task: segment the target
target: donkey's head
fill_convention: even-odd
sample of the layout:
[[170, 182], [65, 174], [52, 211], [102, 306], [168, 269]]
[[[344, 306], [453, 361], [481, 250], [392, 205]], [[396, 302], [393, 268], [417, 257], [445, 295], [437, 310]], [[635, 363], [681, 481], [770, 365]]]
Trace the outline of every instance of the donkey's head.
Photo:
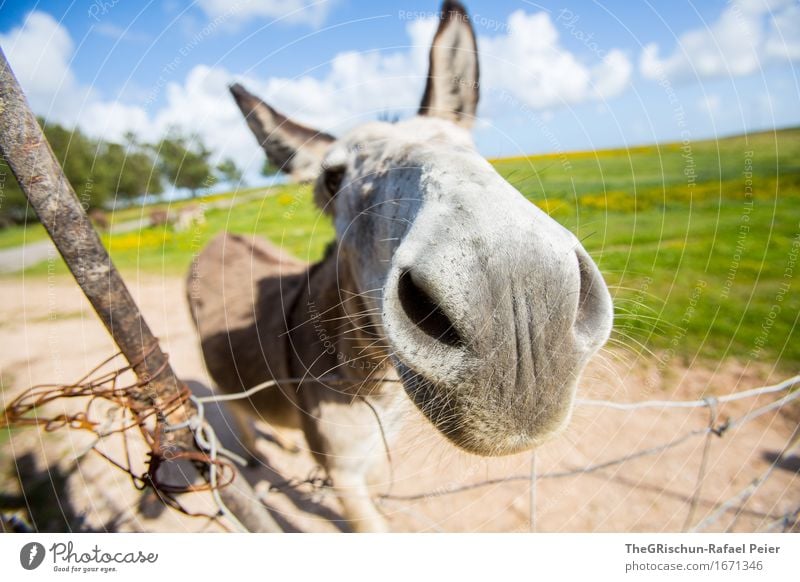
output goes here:
[[601, 274], [577, 239], [513, 188], [475, 150], [468, 131], [477, 109], [479, 76], [475, 36], [463, 7], [458, 2], [446, 1], [431, 50], [429, 76], [418, 116], [398, 123], [370, 122], [337, 139], [290, 121], [237, 84], [230, 90], [270, 160], [297, 179], [315, 179], [315, 201], [334, 219], [339, 254], [375, 316], [373, 322], [390, 349], [391, 356], [409, 396], [437, 428], [460, 447], [481, 454], [506, 454], [532, 447], [564, 425], [569, 416], [579, 374], [590, 356], [608, 339], [612, 322], [612, 302]]

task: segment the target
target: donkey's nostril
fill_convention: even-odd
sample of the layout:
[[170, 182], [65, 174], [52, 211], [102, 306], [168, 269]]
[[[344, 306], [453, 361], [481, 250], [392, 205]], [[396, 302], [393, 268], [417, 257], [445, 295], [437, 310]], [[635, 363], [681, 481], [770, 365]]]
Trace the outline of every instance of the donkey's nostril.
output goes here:
[[613, 309], [608, 289], [598, 269], [585, 250], [581, 248], [576, 251], [580, 272], [580, 287], [578, 309], [575, 324], [575, 330], [580, 335], [591, 345], [599, 345], [605, 342], [609, 336], [613, 319]]
[[413, 323], [425, 333], [436, 340], [453, 347], [460, 346], [464, 343], [448, 317], [441, 308], [414, 280], [411, 270], [409, 270], [402, 273], [398, 282], [398, 294], [401, 306], [406, 314]]

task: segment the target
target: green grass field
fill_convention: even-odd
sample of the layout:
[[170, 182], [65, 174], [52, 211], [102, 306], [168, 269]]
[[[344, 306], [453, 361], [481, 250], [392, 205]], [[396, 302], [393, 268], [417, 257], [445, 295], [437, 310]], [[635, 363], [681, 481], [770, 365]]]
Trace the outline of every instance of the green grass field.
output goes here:
[[[206, 196], [201, 199], [185, 199], [167, 203], [159, 203], [146, 206], [134, 206], [107, 213], [108, 219], [111, 225], [118, 224], [147, 217], [155, 210], [169, 209], [174, 212], [183, 206], [200, 202], [209, 203], [230, 198], [232, 194], [228, 192]], [[29, 224], [9, 227], [0, 230], [0, 249], [4, 249], [34, 242], [48, 238], [47, 234], [42, 225], [36, 222], [30, 222]], [[244, 196], [264, 189], [262, 188], [244, 188], [237, 191], [237, 195]]]
[[[613, 290], [617, 312], [614, 342], [642, 352], [655, 351], [665, 362], [673, 357], [711, 359], [730, 357], [771, 362], [788, 369], [800, 363], [800, 343], [795, 330], [800, 309], [800, 284], [793, 279], [800, 270], [800, 128], [719, 140], [602, 151], [493, 160], [494, 167], [526, 196], [575, 233], [597, 261]], [[334, 233], [329, 221], [314, 208], [308, 186], [277, 187], [272, 195], [225, 210], [209, 210], [206, 225], [180, 234], [160, 226], [104, 239], [122, 272], [143, 271], [169, 276], [185, 276], [192, 255], [221, 230], [266, 236], [298, 256], [316, 260]], [[27, 274], [47, 273], [46, 264], [32, 268]]]

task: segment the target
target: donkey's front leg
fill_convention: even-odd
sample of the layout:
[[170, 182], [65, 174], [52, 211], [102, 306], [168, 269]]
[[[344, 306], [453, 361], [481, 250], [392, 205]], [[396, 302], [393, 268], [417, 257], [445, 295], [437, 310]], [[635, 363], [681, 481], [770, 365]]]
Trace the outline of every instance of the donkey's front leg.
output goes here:
[[[367, 483], [367, 477], [381, 463], [386, 463], [386, 453], [380, 425], [389, 433], [394, 421], [390, 412], [378, 406], [371, 407], [359, 397], [326, 391], [312, 407], [306, 409], [314, 412], [305, 417], [304, 427], [307, 440], [315, 456], [326, 469], [342, 506], [345, 518], [353, 532], [388, 532], [388, 522], [373, 503]], [[375, 413], [384, 415], [379, 425]]]
[[339, 467], [335, 462], [333, 467], [327, 469], [332, 482], [334, 490], [342, 506], [345, 518], [351, 531], [360, 533], [375, 532], [390, 532], [386, 519], [378, 510], [370, 496], [365, 474], [352, 471], [350, 467]]

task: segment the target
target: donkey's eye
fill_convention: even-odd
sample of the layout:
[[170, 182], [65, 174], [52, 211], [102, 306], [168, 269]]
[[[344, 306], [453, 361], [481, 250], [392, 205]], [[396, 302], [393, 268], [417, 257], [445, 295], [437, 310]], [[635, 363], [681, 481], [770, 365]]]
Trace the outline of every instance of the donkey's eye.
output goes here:
[[324, 179], [324, 185], [330, 194], [336, 194], [341, 188], [345, 172], [345, 168], [329, 168], [325, 170]]

